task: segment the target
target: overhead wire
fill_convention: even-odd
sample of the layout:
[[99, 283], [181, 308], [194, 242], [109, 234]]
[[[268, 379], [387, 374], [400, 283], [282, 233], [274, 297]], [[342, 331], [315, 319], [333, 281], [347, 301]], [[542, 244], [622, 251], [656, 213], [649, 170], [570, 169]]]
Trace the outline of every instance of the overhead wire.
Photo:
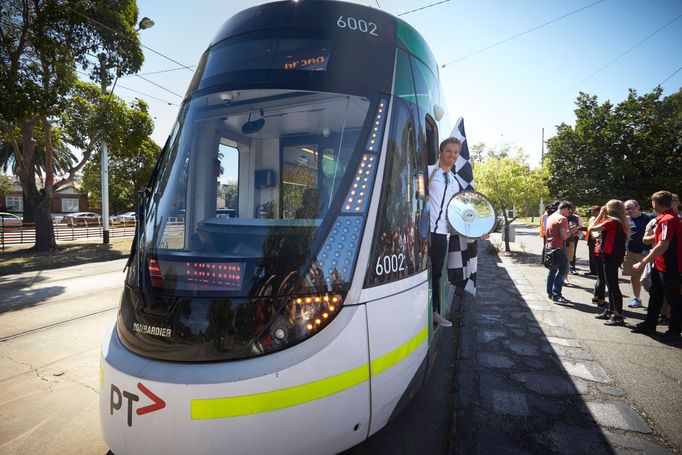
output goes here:
[[179, 105], [169, 101], [161, 99], [145, 93], [124, 86], [118, 83], [118, 87], [127, 90], [144, 96], [150, 98], [160, 101], [167, 104], [168, 105], [179, 107]]
[[671, 74], [664, 80], [660, 83], [657, 85], [661, 86], [670, 79], [676, 74], [682, 70], [682, 66], [681, 66]]
[[[136, 77], [138, 77], [151, 84], [156, 86], [161, 89], [181, 98], [185, 98], [183, 96], [169, 89], [142, 76], [138, 74], [131, 74], [127, 76]], [[85, 54], [91, 57], [98, 58], [95, 55], [88, 53]]]
[[[164, 103], [168, 105], [178, 106], [180, 106], [174, 103], [154, 96], [122, 85], [119, 83], [117, 87], [136, 93], [144, 96]], [[76, 72], [82, 75], [86, 76], [90, 76], [88, 73], [81, 71], [76, 70]]]
[[422, 7], [418, 8], [398, 14], [396, 15], [398, 16], [402, 16], [419, 11], [438, 5], [449, 2], [451, 0], [443, 0], [438, 2], [426, 5]]
[[624, 52], [620, 54], [605, 65], [592, 73], [584, 79], [571, 87], [554, 99], [538, 110], [542, 110], [560, 99], [567, 94], [610, 66], [623, 57], [631, 52], [645, 42], [681, 18], [682, 18], [682, 14], [680, 14], [639, 41]]
[[176, 96], [177, 96], [182, 99], [184, 96], [177, 93], [171, 90], [144, 77], [137, 74], [133, 75], [151, 84]]
[[575, 10], [544, 23], [521, 32], [497, 42], [479, 49], [471, 53], [441, 65], [441, 68], [445, 68], [453, 64], [471, 57], [485, 51], [532, 32], [546, 26], [565, 18], [592, 7], [605, 1], [606, 0], [599, 0], [595, 2]]
[[[152, 75], [170, 72], [178, 71], [183, 69], [185, 68], [172, 68], [174, 69], [169, 69], [150, 72], [144, 73], [135, 73], [140, 76]], [[131, 74], [132, 75], [128, 75], [122, 76], [122, 78], [135, 76]], [[189, 67], [192, 68], [197, 65], [193, 65]]]
[[[131, 39], [122, 34], [118, 31], [90, 17], [79, 11], [78, 11], [67, 5], [67, 8], [79, 15], [94, 23], [99, 25], [109, 30], [115, 34], [124, 38]], [[172, 58], [141, 43], [140, 42], [140, 46], [170, 61], [178, 65], [183, 68], [193, 72], [193, 70], [188, 66]]]
[[[132, 74], [128, 76], [138, 77], [151, 84], [180, 98], [184, 98], [185, 97], [167, 88], [144, 77], [140, 74]], [[181, 68], [156, 72], [146, 74], [154, 74], [183, 69], [189, 69], [193, 71], [192, 69], [166, 56], [164, 57], [181, 66]], [[77, 13], [110, 30], [115, 33], [118, 33], [109, 27], [76, 11]], [[142, 92], [137, 92], [166, 103], [169, 105], [178, 105], [149, 95]], [[1, 21], [3, 24], [17, 28], [19, 28], [18, 24], [9, 23], [5, 21]], [[95, 54], [86, 53], [89, 57], [97, 58]], [[90, 76], [89, 74], [80, 71], [76, 71], [80, 74]], [[150, 50], [160, 55], [164, 56], [151, 48]], [[125, 89], [133, 91], [132, 89], [127, 88]], [[118, 84], [119, 87], [124, 87]], [[148, 47], [142, 46], [148, 49]]]

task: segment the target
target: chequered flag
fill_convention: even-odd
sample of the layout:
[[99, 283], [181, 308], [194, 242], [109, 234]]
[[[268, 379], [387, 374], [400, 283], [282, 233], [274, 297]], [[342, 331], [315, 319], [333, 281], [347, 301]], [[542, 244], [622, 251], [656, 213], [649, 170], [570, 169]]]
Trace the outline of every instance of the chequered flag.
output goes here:
[[[477, 249], [476, 240], [453, 233], [450, 237], [448, 248], [448, 280], [457, 287], [464, 288], [475, 297], [476, 291]], [[460, 156], [453, 169], [462, 189], [467, 190], [474, 190], [474, 183], [473, 172], [465, 131], [463, 118], [459, 117], [450, 136], [460, 140], [461, 144]]]

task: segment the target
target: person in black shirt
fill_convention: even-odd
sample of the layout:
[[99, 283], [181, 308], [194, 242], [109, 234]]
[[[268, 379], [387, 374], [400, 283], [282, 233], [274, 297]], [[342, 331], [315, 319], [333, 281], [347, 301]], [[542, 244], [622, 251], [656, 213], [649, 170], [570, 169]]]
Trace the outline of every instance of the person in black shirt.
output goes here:
[[633, 296], [628, 305], [631, 308], [643, 307], [640, 297], [641, 291], [641, 284], [640, 279], [642, 274], [633, 270], [633, 265], [642, 260], [644, 256], [650, 248], [643, 243], [643, 237], [645, 233], [647, 225], [651, 219], [649, 215], [641, 212], [640, 207], [636, 200], [626, 200], [624, 204], [628, 217], [631, 233], [626, 245], [626, 253], [623, 265], [622, 276], [629, 276], [632, 288]]

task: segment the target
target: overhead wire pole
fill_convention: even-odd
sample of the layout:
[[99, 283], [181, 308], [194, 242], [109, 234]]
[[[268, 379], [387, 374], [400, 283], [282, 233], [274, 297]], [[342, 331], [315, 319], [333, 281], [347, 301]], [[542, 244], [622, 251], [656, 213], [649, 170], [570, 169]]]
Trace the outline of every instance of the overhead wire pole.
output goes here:
[[[103, 244], [110, 244], [109, 216], [109, 199], [108, 176], [108, 144], [103, 134], [101, 145], [101, 200], [102, 222], [102, 226]], [[106, 87], [106, 76], [105, 78], [106, 69], [104, 65], [104, 54], [100, 54], [100, 65], [102, 73], [101, 84], [102, 99], [104, 100], [107, 92]]]
[[[109, 162], [108, 157], [108, 144], [103, 134], [101, 145], [101, 193], [102, 227], [103, 244], [110, 244], [109, 214], [109, 203], [108, 166]], [[102, 72], [101, 85], [102, 98], [104, 98], [107, 92], [106, 87], [106, 73], [109, 68], [104, 65], [105, 56], [103, 53], [99, 55], [100, 63], [100, 67]], [[145, 17], [139, 22], [137, 31], [150, 28], [154, 25], [154, 21]], [[110, 95], [113, 94], [113, 86]]]

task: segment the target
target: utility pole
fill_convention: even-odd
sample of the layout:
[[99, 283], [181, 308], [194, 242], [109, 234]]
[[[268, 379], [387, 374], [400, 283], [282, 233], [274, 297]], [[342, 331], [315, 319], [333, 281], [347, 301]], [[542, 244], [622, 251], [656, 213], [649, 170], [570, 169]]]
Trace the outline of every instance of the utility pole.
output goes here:
[[[101, 196], [102, 224], [103, 244], [110, 244], [109, 216], [109, 190], [108, 179], [109, 175], [108, 168], [108, 144], [103, 134], [102, 142], [101, 159]], [[108, 75], [107, 71], [109, 68], [105, 63], [106, 56], [103, 53], [99, 55], [101, 71], [101, 90], [103, 100], [107, 92], [106, 87], [107, 87]], [[147, 29], [154, 26], [154, 21], [145, 16], [139, 23], [136, 31]], [[109, 99], [113, 93], [113, 86]]]
[[[101, 144], [101, 201], [102, 223], [103, 244], [110, 244], [109, 219], [109, 198], [108, 175], [108, 144], [103, 133]], [[101, 72], [101, 86], [102, 100], [104, 100], [107, 92], [106, 88], [108, 79], [107, 68], [105, 64], [106, 57], [102, 52], [99, 56]]]

